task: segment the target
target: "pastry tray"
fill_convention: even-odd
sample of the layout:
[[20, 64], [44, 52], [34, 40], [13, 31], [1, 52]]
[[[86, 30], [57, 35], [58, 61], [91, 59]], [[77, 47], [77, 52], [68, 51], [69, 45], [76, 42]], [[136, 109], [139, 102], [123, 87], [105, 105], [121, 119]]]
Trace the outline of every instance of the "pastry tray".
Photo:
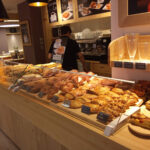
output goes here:
[[60, 111], [80, 120], [81, 121], [82, 121], [103, 131], [106, 136], [109, 136], [119, 129], [126, 123], [128, 118], [134, 113], [139, 110], [139, 107], [143, 102], [142, 98], [141, 100], [140, 98], [136, 105], [137, 106], [132, 106], [124, 113], [119, 117], [118, 117], [112, 121], [108, 124], [107, 125], [98, 121], [96, 118], [97, 118], [97, 114], [86, 114], [81, 112], [81, 108], [76, 109], [68, 108], [64, 106], [63, 107], [63, 102], [57, 103], [52, 102], [51, 100], [47, 100], [46, 96], [42, 98], [41, 98], [36, 94], [29, 93], [21, 89], [20, 91], [27, 95], [28, 95], [33, 98], [40, 101], [41, 102], [46, 104], [50, 106], [51, 107], [55, 108]]

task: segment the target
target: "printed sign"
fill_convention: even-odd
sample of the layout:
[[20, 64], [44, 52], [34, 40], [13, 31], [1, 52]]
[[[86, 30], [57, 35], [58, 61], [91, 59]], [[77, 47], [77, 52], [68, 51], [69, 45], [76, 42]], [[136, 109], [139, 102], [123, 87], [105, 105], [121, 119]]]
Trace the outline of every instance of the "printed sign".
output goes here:
[[109, 117], [109, 115], [105, 113], [101, 112], [97, 115], [97, 119], [102, 122], [106, 123], [108, 121]]
[[53, 48], [52, 61], [57, 63], [61, 63], [62, 65], [63, 61], [63, 58], [65, 53], [67, 41], [68, 39], [64, 37], [65, 38], [57, 39], [56, 38]]
[[62, 17], [62, 21], [64, 21], [68, 20], [73, 19], [73, 4], [72, 0], [61, 0], [61, 9]]
[[135, 65], [136, 69], [141, 69], [146, 70], [146, 64], [144, 63], [136, 63]]
[[82, 104], [81, 112], [88, 114], [92, 113], [90, 111], [90, 107], [83, 105]]
[[49, 22], [51, 23], [58, 22], [58, 18], [57, 9], [56, 0], [50, 0], [52, 1], [49, 0], [48, 4], [48, 8]]
[[114, 67], [118, 67], [122, 68], [123, 67], [123, 63], [118, 61], [114, 61]]
[[124, 68], [127, 68], [132, 69], [133, 67], [133, 62], [125, 62], [124, 64]]
[[111, 10], [111, 1], [109, 0], [78, 0], [78, 11], [79, 17], [83, 17], [95, 14], [103, 13], [108, 12]]

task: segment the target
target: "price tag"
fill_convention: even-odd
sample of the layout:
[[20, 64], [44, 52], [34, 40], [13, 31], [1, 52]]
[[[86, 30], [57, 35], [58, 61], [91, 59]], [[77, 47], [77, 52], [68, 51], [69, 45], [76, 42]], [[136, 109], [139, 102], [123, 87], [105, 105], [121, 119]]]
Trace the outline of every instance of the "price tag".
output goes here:
[[108, 121], [110, 115], [109, 115], [105, 113], [101, 112], [97, 115], [97, 119], [102, 122], [105, 123]]
[[65, 100], [62, 105], [68, 108], [70, 107], [71, 101], [69, 100]]
[[122, 68], [123, 67], [123, 63], [118, 61], [114, 61], [114, 67], [118, 67]]
[[58, 101], [59, 97], [55, 95], [55, 97], [54, 95], [51, 99], [52, 102], [57, 103], [58, 103]]
[[53, 56], [53, 60], [60, 61], [62, 59], [62, 55], [56, 55], [58, 54], [54, 55]]
[[81, 112], [88, 114], [91, 114], [90, 109], [90, 107], [83, 105], [82, 104]]
[[18, 92], [20, 90], [20, 86], [16, 86], [12, 91], [13, 92]]
[[45, 95], [43, 92], [39, 92], [38, 96], [41, 98]]
[[135, 65], [136, 69], [141, 69], [146, 70], [146, 64], [144, 63], [136, 63]]
[[134, 69], [133, 68], [133, 63], [131, 62], [124, 62], [124, 68]]
[[9, 86], [8, 89], [9, 90], [13, 90], [11, 89], [15, 88], [15, 85], [13, 84]]
[[23, 85], [20, 87], [24, 90], [26, 90], [26, 87], [28, 86]]

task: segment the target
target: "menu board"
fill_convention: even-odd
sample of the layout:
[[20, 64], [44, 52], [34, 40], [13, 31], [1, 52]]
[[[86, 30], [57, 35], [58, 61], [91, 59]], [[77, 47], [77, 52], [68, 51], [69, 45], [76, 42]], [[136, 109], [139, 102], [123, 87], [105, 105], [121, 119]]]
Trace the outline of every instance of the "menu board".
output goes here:
[[83, 17], [96, 14], [108, 12], [111, 10], [111, 0], [78, 0], [78, 11], [79, 17]]
[[68, 20], [73, 19], [73, 4], [72, 0], [61, 0], [61, 7], [62, 21], [64, 21]]
[[57, 9], [56, 0], [50, 0], [52, 1], [49, 0], [48, 4], [48, 8], [49, 20], [50, 23], [57, 22], [58, 22], [58, 18]]

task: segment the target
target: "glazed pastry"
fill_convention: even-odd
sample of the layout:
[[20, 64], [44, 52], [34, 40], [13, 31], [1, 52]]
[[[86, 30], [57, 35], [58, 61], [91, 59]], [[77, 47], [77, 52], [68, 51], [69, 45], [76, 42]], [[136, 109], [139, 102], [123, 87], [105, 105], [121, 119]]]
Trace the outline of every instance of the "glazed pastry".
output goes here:
[[85, 104], [87, 102], [86, 99], [82, 98], [83, 97], [79, 97], [74, 100], [81, 102], [83, 104]]
[[63, 102], [65, 100], [65, 96], [64, 96], [61, 94], [54, 94], [56, 95], [53, 95], [58, 97], [57, 102]]
[[134, 114], [132, 115], [130, 120], [128, 121], [131, 123], [138, 126], [145, 128], [150, 129], [150, 118], [147, 118], [146, 116], [139, 113]]
[[118, 93], [116, 94], [123, 95], [124, 93], [124, 91], [122, 89], [118, 88], [114, 88], [113, 87], [112, 92]]
[[120, 82], [118, 81], [107, 79], [103, 79], [101, 82], [102, 85], [107, 86], [114, 86]]
[[98, 95], [95, 91], [91, 90], [86, 90], [86, 92], [87, 94]]
[[99, 110], [99, 105], [98, 104], [86, 103], [83, 105], [86, 106], [90, 107], [90, 112], [93, 113], [97, 113]]
[[100, 95], [103, 94], [108, 94], [106, 93], [110, 91], [110, 87], [105, 86], [107, 87], [97, 86], [98, 87], [94, 88], [94, 91]]
[[58, 91], [58, 89], [52, 88], [54, 89], [50, 89], [47, 96], [47, 99], [51, 99]]
[[70, 108], [76, 109], [77, 108], [81, 108], [82, 104], [80, 101], [72, 100], [70, 102]]
[[65, 96], [66, 99], [69, 100], [73, 100], [75, 98], [73, 94], [69, 93], [66, 93]]
[[115, 93], [116, 92], [109, 91], [108, 93], [107, 91], [107, 95], [111, 96], [113, 98], [119, 98], [120, 97], [119, 94]]
[[39, 92], [42, 88], [43, 87], [44, 87], [47, 81], [47, 79], [43, 79], [39, 80], [30, 82], [24, 83], [22, 87], [28, 91], [28, 92], [35, 93]]
[[146, 107], [146, 109], [150, 110], [150, 100], [148, 100], [145, 105]]

